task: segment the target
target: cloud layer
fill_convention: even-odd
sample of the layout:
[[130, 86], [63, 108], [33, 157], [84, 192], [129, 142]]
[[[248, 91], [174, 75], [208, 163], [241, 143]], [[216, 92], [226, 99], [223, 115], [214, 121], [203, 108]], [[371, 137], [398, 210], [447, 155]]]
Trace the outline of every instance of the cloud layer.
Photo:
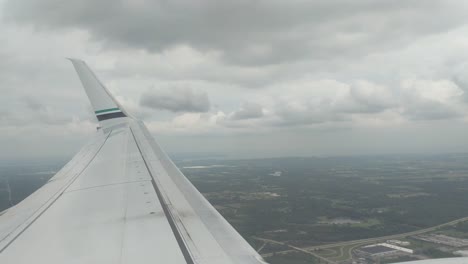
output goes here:
[[186, 87], [172, 87], [165, 89], [153, 89], [142, 94], [140, 101], [140, 105], [146, 107], [154, 109], [165, 110], [176, 112], [206, 112], [210, 110], [210, 102], [208, 96], [205, 92]]
[[[353, 2], [336, 0], [330, 1], [223, 1], [94, 1], [88, 0], [63, 3], [55, 0], [1, 0], [0, 42], [4, 44], [0, 53], [0, 141], [25, 139], [30, 131], [38, 130], [57, 135], [67, 126], [63, 139], [78, 147], [84, 137], [93, 133], [92, 114], [73, 69], [62, 57], [79, 57], [85, 59], [129, 111], [145, 119], [149, 127], [171, 150], [184, 151], [187, 146], [204, 151], [224, 151], [241, 152], [239, 145], [261, 155], [295, 155], [429, 151], [458, 151], [468, 147], [468, 141], [462, 132], [468, 129], [468, 31], [467, 4], [460, 1], [429, 1], [377, 2], [369, 0]], [[0, 156], [16, 151], [13, 146]], [[447, 130], [441, 133], [441, 123]], [[66, 152], [57, 148], [54, 153]]]
[[327, 60], [366, 54], [405, 44], [418, 37], [445, 31], [464, 21], [467, 6], [459, 1], [432, 0], [423, 2], [411, 0], [404, 3], [385, 2], [380, 4], [370, 0], [354, 2], [340, 0], [326, 1], [313, 1], [297, 0], [285, 2], [280, 0], [260, 1], [245, 0], [235, 1], [223, 0], [183, 1], [118, 1], [104, 0], [99, 2], [88, 0], [64, 4], [54, 0], [33, 0], [15, 1], [11, 0], [6, 2], [6, 10], [5, 17], [10, 20], [33, 24], [39, 29], [86, 29], [95, 39], [103, 41], [107, 47], [131, 47], [155, 52], [159, 52], [180, 44], [185, 44], [200, 50], [219, 50], [228, 62], [242, 64], [254, 64], [275, 63], [314, 58], [320, 60]]

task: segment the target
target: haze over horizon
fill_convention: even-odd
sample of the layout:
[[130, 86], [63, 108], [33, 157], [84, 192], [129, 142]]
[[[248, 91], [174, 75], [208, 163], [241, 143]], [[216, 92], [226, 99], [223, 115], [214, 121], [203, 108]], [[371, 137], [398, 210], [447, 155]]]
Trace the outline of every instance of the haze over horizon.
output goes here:
[[431, 153], [468, 152], [468, 3], [460, 1], [435, 1], [376, 2], [371, 0], [355, 1], [184, 1], [73, 1], [66, 4], [52, 0], [0, 0], [0, 100], [0, 159], [72, 156], [95, 131], [97, 123], [75, 71], [65, 57], [84, 59], [128, 111], [144, 120], [158, 142], [169, 152], [225, 153], [229, 155], [251, 157], [355, 155], [399, 153]]

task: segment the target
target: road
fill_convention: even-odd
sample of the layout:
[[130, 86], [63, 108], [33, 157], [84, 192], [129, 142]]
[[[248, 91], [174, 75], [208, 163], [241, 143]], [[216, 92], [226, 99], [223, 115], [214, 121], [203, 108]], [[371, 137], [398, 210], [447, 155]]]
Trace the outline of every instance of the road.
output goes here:
[[[290, 248], [291, 248], [291, 250], [281, 251], [276, 253], [282, 254], [281, 253], [298, 251], [306, 254], [311, 255], [324, 261], [327, 263], [333, 264], [337, 264], [336, 263], [321, 256], [315, 253], [302, 248], [297, 247], [286, 243], [274, 240], [266, 239], [258, 237], [253, 237], [254, 239], [268, 243], [276, 244], [286, 246]], [[268, 253], [270, 254], [265, 254], [261, 255], [264, 256], [269, 255], [270, 256], [274, 254], [272, 253]]]
[[[274, 254], [282, 254], [291, 252], [296, 251], [307, 253], [312, 253], [311, 251], [322, 249], [326, 249], [346, 246], [358, 244], [369, 244], [379, 242], [386, 240], [395, 239], [422, 234], [434, 231], [437, 229], [448, 226], [452, 226], [462, 222], [468, 221], [468, 217], [464, 217], [455, 220], [431, 227], [414, 231], [392, 235], [383, 236], [379, 237], [363, 239], [355, 240], [340, 242], [329, 244], [321, 245], [306, 247], [302, 248], [291, 245], [287, 243], [274, 240], [257, 237], [253, 237], [254, 239], [270, 243], [278, 244], [286, 246], [292, 249], [276, 252]], [[315, 254], [311, 254], [316, 257], [326, 261], [329, 263], [334, 263], [329, 260], [322, 257], [314, 253]], [[268, 257], [273, 255], [273, 253], [269, 253], [261, 255], [264, 257]]]

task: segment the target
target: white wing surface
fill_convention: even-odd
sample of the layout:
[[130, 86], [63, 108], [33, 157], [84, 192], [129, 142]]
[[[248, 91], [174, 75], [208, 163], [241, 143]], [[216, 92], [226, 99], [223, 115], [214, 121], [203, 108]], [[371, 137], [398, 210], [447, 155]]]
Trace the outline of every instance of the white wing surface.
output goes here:
[[83, 61], [71, 59], [93, 107], [101, 127], [93, 138], [75, 157], [41, 188], [20, 203], [0, 215], [0, 263], [45, 263], [49, 264], [76, 263], [163, 263], [202, 263], [207, 264], [236, 263], [265, 263], [262, 259], [236, 231], [193, 186], [176, 167], [151, 136], [143, 123], [132, 118], [116, 101]]

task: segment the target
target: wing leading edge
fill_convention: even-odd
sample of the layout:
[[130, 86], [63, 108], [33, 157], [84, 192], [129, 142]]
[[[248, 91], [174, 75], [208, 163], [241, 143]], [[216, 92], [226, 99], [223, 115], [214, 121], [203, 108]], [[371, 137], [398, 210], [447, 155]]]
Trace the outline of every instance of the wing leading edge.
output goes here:
[[0, 263], [152, 263], [156, 262], [163, 263], [265, 263], [257, 253], [211, 205], [181, 173], [150, 135], [144, 124], [128, 115], [83, 61], [71, 59], [94, 109], [97, 118], [102, 128], [82, 150], [44, 186], [23, 201], [0, 216]]

